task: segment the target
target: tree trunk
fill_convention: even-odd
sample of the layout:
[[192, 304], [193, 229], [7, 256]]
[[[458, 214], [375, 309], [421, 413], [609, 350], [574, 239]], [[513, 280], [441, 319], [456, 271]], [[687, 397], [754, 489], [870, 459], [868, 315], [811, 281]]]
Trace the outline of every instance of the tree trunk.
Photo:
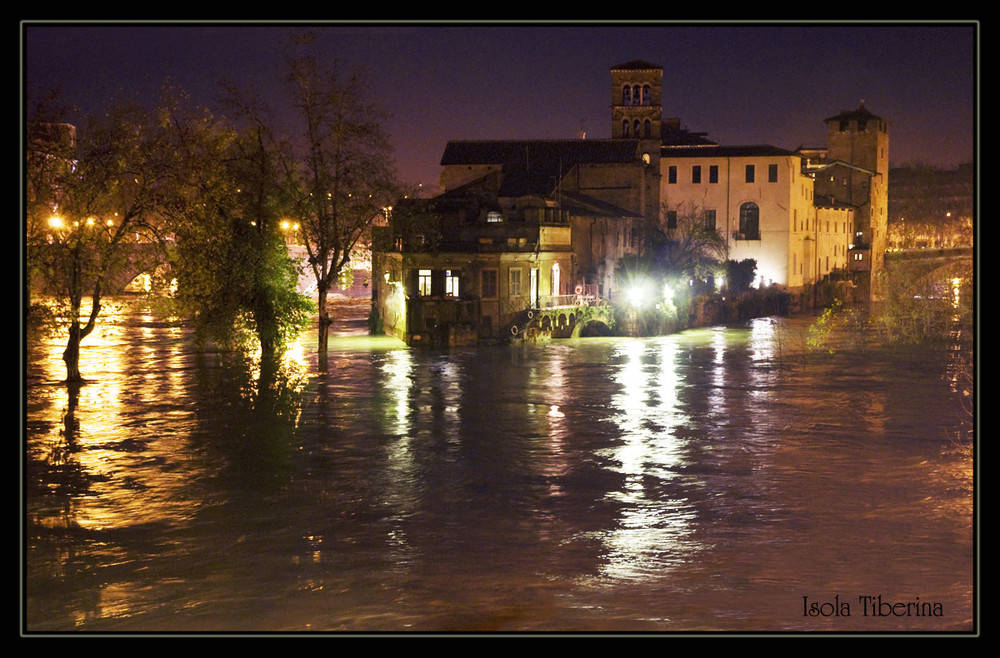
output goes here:
[[63, 359], [66, 365], [67, 373], [67, 383], [83, 383], [79, 367], [81, 332], [81, 328], [78, 321], [74, 321], [70, 327], [68, 342], [63, 354]]
[[328, 291], [325, 286], [321, 285], [318, 288], [318, 351], [320, 355], [325, 356], [328, 351], [328, 344], [329, 328], [333, 321], [331, 316], [327, 307], [327, 295]]

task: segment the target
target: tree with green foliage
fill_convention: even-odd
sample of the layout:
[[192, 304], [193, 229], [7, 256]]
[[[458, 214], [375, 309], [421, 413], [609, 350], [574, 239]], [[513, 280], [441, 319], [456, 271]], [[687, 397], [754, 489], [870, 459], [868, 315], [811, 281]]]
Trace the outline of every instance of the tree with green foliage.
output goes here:
[[292, 207], [282, 183], [284, 167], [268, 126], [249, 110], [240, 116], [245, 120], [239, 130], [234, 123], [218, 119], [206, 110], [188, 110], [175, 101], [164, 114], [172, 128], [174, 164], [169, 210], [176, 242], [174, 269], [177, 279], [176, 301], [183, 312], [194, 320], [197, 338], [236, 348], [260, 347], [263, 360], [271, 361], [281, 353], [291, 338], [307, 324], [313, 308], [309, 299], [296, 291], [298, 273], [289, 255], [281, 224]]
[[127, 266], [140, 247], [159, 244], [161, 218], [158, 212], [161, 186], [166, 172], [162, 135], [142, 108], [125, 102], [112, 107], [104, 116], [90, 116], [81, 130], [48, 121], [32, 122], [27, 152], [26, 255], [34, 281], [41, 288], [53, 294], [59, 303], [58, 318], [69, 335], [63, 355], [69, 384], [84, 383], [79, 367], [81, 342], [94, 330], [113, 277]]

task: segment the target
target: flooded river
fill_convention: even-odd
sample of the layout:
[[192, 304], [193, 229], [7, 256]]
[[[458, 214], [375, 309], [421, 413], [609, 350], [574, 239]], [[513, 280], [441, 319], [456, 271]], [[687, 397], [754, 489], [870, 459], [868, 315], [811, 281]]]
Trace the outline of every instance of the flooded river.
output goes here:
[[260, 390], [261, 373], [211, 351], [195, 351], [186, 329], [140, 313], [126, 315], [84, 341], [81, 369], [90, 382], [74, 394], [62, 383], [61, 338], [26, 352], [23, 625], [27, 632], [457, 632], [970, 631], [975, 621], [972, 457], [955, 441], [966, 421], [945, 352], [804, 354], [807, 319], [768, 319], [653, 338], [593, 338], [434, 352], [409, 349], [391, 338], [364, 336], [363, 316], [347, 313], [334, 329], [327, 371], [319, 373], [313, 332], [304, 333], [265, 392]]

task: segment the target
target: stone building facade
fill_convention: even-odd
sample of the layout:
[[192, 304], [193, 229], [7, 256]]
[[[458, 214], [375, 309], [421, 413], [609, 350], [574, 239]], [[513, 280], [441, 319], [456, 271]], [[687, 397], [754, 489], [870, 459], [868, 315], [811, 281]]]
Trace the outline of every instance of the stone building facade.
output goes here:
[[663, 67], [637, 60], [611, 68], [611, 139], [472, 141], [449, 141], [441, 158], [443, 193], [431, 199], [411, 200], [394, 209], [394, 221], [376, 230], [373, 247], [373, 311], [382, 330], [413, 344], [453, 344], [500, 337], [516, 330], [533, 309], [600, 299], [615, 300], [620, 291], [614, 270], [623, 256], [640, 254], [651, 230], [669, 236], [674, 222], [691, 218], [717, 230], [725, 240], [727, 259], [757, 261], [757, 285], [800, 290], [841, 272], [857, 276], [864, 293], [870, 295], [872, 275], [882, 267], [886, 240], [888, 165], [888, 123], [862, 108], [827, 118], [829, 145], [790, 151], [769, 145], [723, 146], [681, 127], [680, 119], [663, 117]]

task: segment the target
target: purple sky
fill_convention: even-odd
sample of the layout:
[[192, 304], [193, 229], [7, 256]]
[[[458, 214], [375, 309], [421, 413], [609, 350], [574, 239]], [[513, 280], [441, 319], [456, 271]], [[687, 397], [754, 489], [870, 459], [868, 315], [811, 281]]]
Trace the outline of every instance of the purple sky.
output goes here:
[[[890, 122], [890, 161], [893, 166], [921, 162], [949, 168], [972, 160], [977, 138], [978, 28], [972, 23], [957, 24], [839, 25], [802, 23], [786, 25], [571, 24], [514, 26], [423, 24], [336, 25], [314, 24], [322, 52], [366, 70], [391, 117], [386, 127], [392, 138], [399, 170], [405, 181], [436, 187], [444, 145], [449, 140], [507, 138], [575, 138], [583, 129], [589, 138], [610, 137], [610, 67], [638, 58], [663, 67], [663, 112], [666, 117], [679, 117], [684, 126], [725, 144], [769, 144], [789, 149], [826, 143], [825, 118], [861, 104]], [[95, 112], [121, 87], [150, 96], [170, 76], [200, 102], [212, 103], [220, 76], [273, 87], [280, 72], [279, 44], [290, 26], [270, 24], [22, 24], [25, 84], [63, 84], [66, 101]]]

